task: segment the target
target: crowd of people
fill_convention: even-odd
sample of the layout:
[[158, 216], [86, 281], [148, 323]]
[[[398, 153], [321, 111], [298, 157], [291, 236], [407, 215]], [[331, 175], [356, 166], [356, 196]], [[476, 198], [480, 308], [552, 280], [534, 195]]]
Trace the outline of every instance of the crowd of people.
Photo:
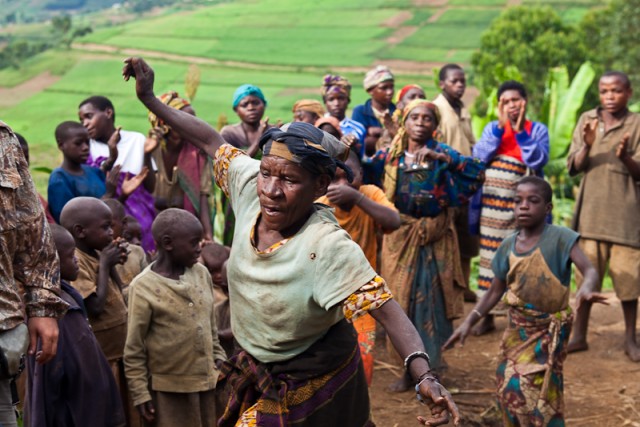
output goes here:
[[[439, 75], [441, 93], [431, 102], [421, 87], [413, 84], [397, 90], [391, 69], [380, 65], [364, 75], [363, 88], [371, 97], [347, 116], [353, 86], [345, 77], [329, 74], [321, 79], [318, 99], [302, 99], [292, 106], [292, 123], [273, 125], [264, 117], [267, 101], [261, 89], [248, 83], [236, 89], [231, 104], [240, 121], [218, 131], [199, 118], [189, 101], [173, 91], [155, 96], [153, 69], [141, 58], [128, 58], [123, 69], [124, 80], [134, 79], [137, 97], [150, 113], [147, 136], [117, 127], [114, 104], [104, 96], [93, 96], [78, 103], [78, 121], [62, 121], [53, 134], [64, 159], [50, 176], [46, 200], [36, 193], [28, 169], [29, 150], [26, 140], [0, 121], [2, 235], [0, 424], [16, 426], [13, 402], [23, 398], [25, 426], [289, 426], [374, 426], [369, 401], [376, 338], [383, 338], [404, 374], [387, 388], [390, 393], [415, 389], [417, 398], [428, 405], [428, 414], [417, 418], [424, 426], [460, 422], [460, 413], [441, 379], [447, 367], [445, 351], [471, 334], [481, 335], [495, 329], [494, 316], [506, 312], [509, 319], [502, 341], [496, 395], [505, 426], [564, 425], [563, 366], [568, 352], [588, 350], [587, 329], [592, 303], [607, 303], [600, 290], [607, 271], [622, 304], [625, 327], [624, 351], [632, 361], [640, 361], [636, 332], [640, 274], [640, 116], [627, 109], [633, 89], [625, 73], [609, 71], [599, 78], [600, 106], [580, 116], [566, 165], [570, 174], [582, 174], [572, 229], [551, 224], [553, 190], [543, 177], [550, 143], [546, 125], [528, 119], [526, 87], [520, 82], [504, 81], [497, 90], [498, 120], [488, 124], [477, 142], [471, 130], [471, 117], [462, 100], [467, 85], [463, 67], [445, 64]], [[477, 295], [469, 289], [472, 258], [480, 256]], [[478, 302], [456, 330], [452, 322], [464, 315], [464, 300]], [[573, 309], [569, 303], [573, 264], [576, 268], [577, 292]], [[13, 387], [21, 375], [25, 386]]]

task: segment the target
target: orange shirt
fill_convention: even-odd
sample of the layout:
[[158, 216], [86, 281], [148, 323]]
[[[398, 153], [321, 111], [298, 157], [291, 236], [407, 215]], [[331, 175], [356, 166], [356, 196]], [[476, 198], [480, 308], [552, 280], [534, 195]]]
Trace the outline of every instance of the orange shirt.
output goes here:
[[[335, 208], [334, 214], [339, 224], [362, 249], [367, 259], [373, 268], [377, 268], [377, 256], [378, 248], [376, 234], [376, 230], [377, 226], [373, 218], [366, 213], [359, 207], [355, 206], [349, 211], [342, 210], [338, 206], [331, 203], [327, 197], [323, 196], [316, 201]], [[362, 185], [358, 190], [366, 197], [379, 204], [396, 210], [395, 206], [386, 197], [383, 191], [378, 187], [374, 185]]]

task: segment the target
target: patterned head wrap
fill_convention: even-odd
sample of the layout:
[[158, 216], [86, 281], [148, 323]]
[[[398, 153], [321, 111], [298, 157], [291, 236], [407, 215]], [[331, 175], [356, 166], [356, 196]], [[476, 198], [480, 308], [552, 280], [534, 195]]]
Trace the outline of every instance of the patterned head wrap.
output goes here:
[[[161, 102], [170, 107], [180, 110], [185, 107], [191, 105], [190, 102], [183, 98], [180, 98], [177, 92], [173, 91], [168, 92], [163, 94], [158, 97]], [[170, 129], [170, 128], [163, 120], [159, 118], [153, 113], [150, 110], [148, 114], [148, 119], [150, 123], [152, 128], [161, 127], [163, 135], [167, 135]]]
[[381, 83], [387, 81], [394, 80], [394, 76], [391, 71], [388, 67], [382, 65], [378, 65], [377, 67], [367, 72], [364, 79], [363, 84], [365, 90], [368, 91], [376, 86]]
[[303, 99], [298, 101], [293, 105], [292, 112], [296, 113], [295, 112], [299, 110], [310, 112], [315, 114], [319, 117], [322, 117], [325, 113], [324, 109], [322, 105], [319, 101], [308, 99]]
[[233, 101], [232, 106], [234, 110], [237, 107], [242, 99], [248, 96], [252, 95], [262, 100], [266, 108], [267, 102], [265, 98], [261, 89], [256, 86], [248, 84], [244, 84], [237, 88], [233, 95]]
[[285, 125], [281, 128], [271, 128], [264, 133], [260, 140], [260, 145], [265, 156], [278, 156], [299, 165], [306, 170], [316, 176], [327, 173], [332, 179], [338, 166], [346, 172], [349, 182], [353, 181], [353, 172], [344, 162], [349, 154], [349, 147], [334, 137], [310, 124], [302, 122], [295, 122]]
[[395, 100], [395, 103], [398, 104], [407, 93], [409, 90], [414, 89], [418, 89], [423, 91], [424, 93], [424, 89], [420, 86], [415, 84], [405, 85], [400, 91], [397, 92]]
[[400, 120], [401, 125], [396, 135], [392, 141], [389, 150], [390, 158], [399, 157], [406, 150], [407, 144], [406, 132], [404, 126], [405, 122], [411, 111], [420, 106], [425, 106], [433, 112], [436, 120], [436, 128], [440, 120], [440, 115], [438, 107], [431, 102], [423, 99], [415, 99], [408, 104], [403, 108]]
[[321, 89], [323, 98], [332, 93], [339, 94], [343, 94], [350, 98], [351, 90], [351, 85], [347, 79], [342, 77], [338, 75], [326, 74], [323, 79], [323, 84]]
[[408, 144], [408, 140], [404, 126], [405, 122], [412, 110], [420, 106], [425, 106], [433, 112], [436, 120], [436, 128], [440, 120], [440, 114], [437, 106], [431, 102], [423, 99], [414, 99], [403, 108], [400, 120], [401, 125], [389, 148], [387, 159], [385, 161], [385, 167], [384, 190], [388, 199], [393, 201], [395, 199], [398, 171], [398, 160], [403, 154], [407, 148]]
[[431, 110], [434, 114], [436, 121], [436, 128], [440, 121], [440, 113], [438, 107], [433, 103], [427, 100], [423, 99], [414, 99], [403, 108], [402, 113], [401, 122], [403, 126], [410, 112], [414, 109], [420, 106], [424, 106]]
[[325, 124], [329, 124], [330, 125], [337, 130], [337, 132], [342, 138], [342, 132], [340, 126], [340, 121], [336, 118], [332, 116], [325, 116], [327, 117], [322, 117], [317, 120], [314, 125], [318, 128]]

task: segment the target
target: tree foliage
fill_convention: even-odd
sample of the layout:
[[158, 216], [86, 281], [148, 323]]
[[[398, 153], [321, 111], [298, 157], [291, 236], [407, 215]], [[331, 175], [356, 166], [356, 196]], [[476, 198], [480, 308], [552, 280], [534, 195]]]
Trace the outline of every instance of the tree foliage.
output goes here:
[[636, 88], [640, 87], [640, 31], [640, 0], [612, 0], [606, 8], [593, 10], [586, 14], [581, 23], [581, 29], [585, 39], [586, 45], [590, 47], [587, 56], [599, 73], [608, 70], [618, 70], [627, 73]]
[[520, 6], [506, 9], [499, 17], [495, 19], [482, 37], [480, 51], [474, 54], [472, 61], [474, 67], [476, 83], [484, 94], [488, 94], [501, 83], [497, 78], [500, 74], [497, 70], [515, 66], [521, 71], [523, 82], [528, 87], [530, 111], [538, 111], [542, 102], [547, 73], [550, 68], [565, 65], [572, 77], [585, 59], [585, 47], [580, 32], [573, 26], [564, 23], [558, 14], [549, 7], [532, 7]]

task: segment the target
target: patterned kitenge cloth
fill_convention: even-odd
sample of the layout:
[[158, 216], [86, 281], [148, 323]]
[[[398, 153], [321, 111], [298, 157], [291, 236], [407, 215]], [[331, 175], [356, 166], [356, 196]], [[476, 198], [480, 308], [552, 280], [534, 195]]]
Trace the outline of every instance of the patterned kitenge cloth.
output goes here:
[[501, 347], [502, 358], [497, 369], [497, 396], [499, 405], [503, 413], [503, 426], [564, 426], [563, 373], [563, 364], [567, 354], [567, 345], [573, 317], [569, 302], [571, 271], [570, 253], [579, 238], [578, 233], [563, 227], [547, 225], [537, 245], [526, 253], [516, 253], [515, 248], [516, 233], [505, 239], [494, 257], [493, 268], [496, 278], [507, 282], [507, 289], [503, 301], [509, 308], [509, 322], [503, 336]]
[[486, 178], [482, 189], [480, 225], [480, 259], [478, 285], [481, 291], [486, 292], [489, 288], [494, 277], [491, 267], [491, 263], [495, 253], [505, 237], [514, 232], [516, 228], [514, 209], [515, 186], [518, 180], [526, 174], [527, 168], [524, 163], [512, 157], [500, 155], [489, 164], [486, 171]]
[[459, 251], [455, 229], [449, 207], [461, 206], [481, 185], [484, 178], [484, 167], [481, 162], [463, 156], [445, 145], [432, 140], [425, 142], [428, 148], [449, 155], [449, 163], [434, 160], [428, 170], [409, 171], [405, 166], [405, 153], [407, 142], [400, 132], [386, 154], [384, 191], [401, 213], [402, 223], [400, 229], [384, 236], [382, 258], [382, 276], [386, 278], [394, 297], [405, 311], [419, 332], [432, 361], [431, 366], [435, 369], [441, 368], [441, 347], [453, 331], [452, 320], [463, 314], [463, 292], [465, 285], [458, 255]]
[[361, 360], [354, 329], [343, 320], [329, 330], [325, 336], [303, 353], [283, 363], [263, 364], [242, 349], [224, 364], [219, 384], [230, 394], [223, 416], [217, 424], [221, 427], [283, 427], [291, 425], [301, 425], [312, 427], [335, 425], [336, 414], [340, 414], [341, 425], [360, 427], [374, 427], [369, 417], [369, 405]]

